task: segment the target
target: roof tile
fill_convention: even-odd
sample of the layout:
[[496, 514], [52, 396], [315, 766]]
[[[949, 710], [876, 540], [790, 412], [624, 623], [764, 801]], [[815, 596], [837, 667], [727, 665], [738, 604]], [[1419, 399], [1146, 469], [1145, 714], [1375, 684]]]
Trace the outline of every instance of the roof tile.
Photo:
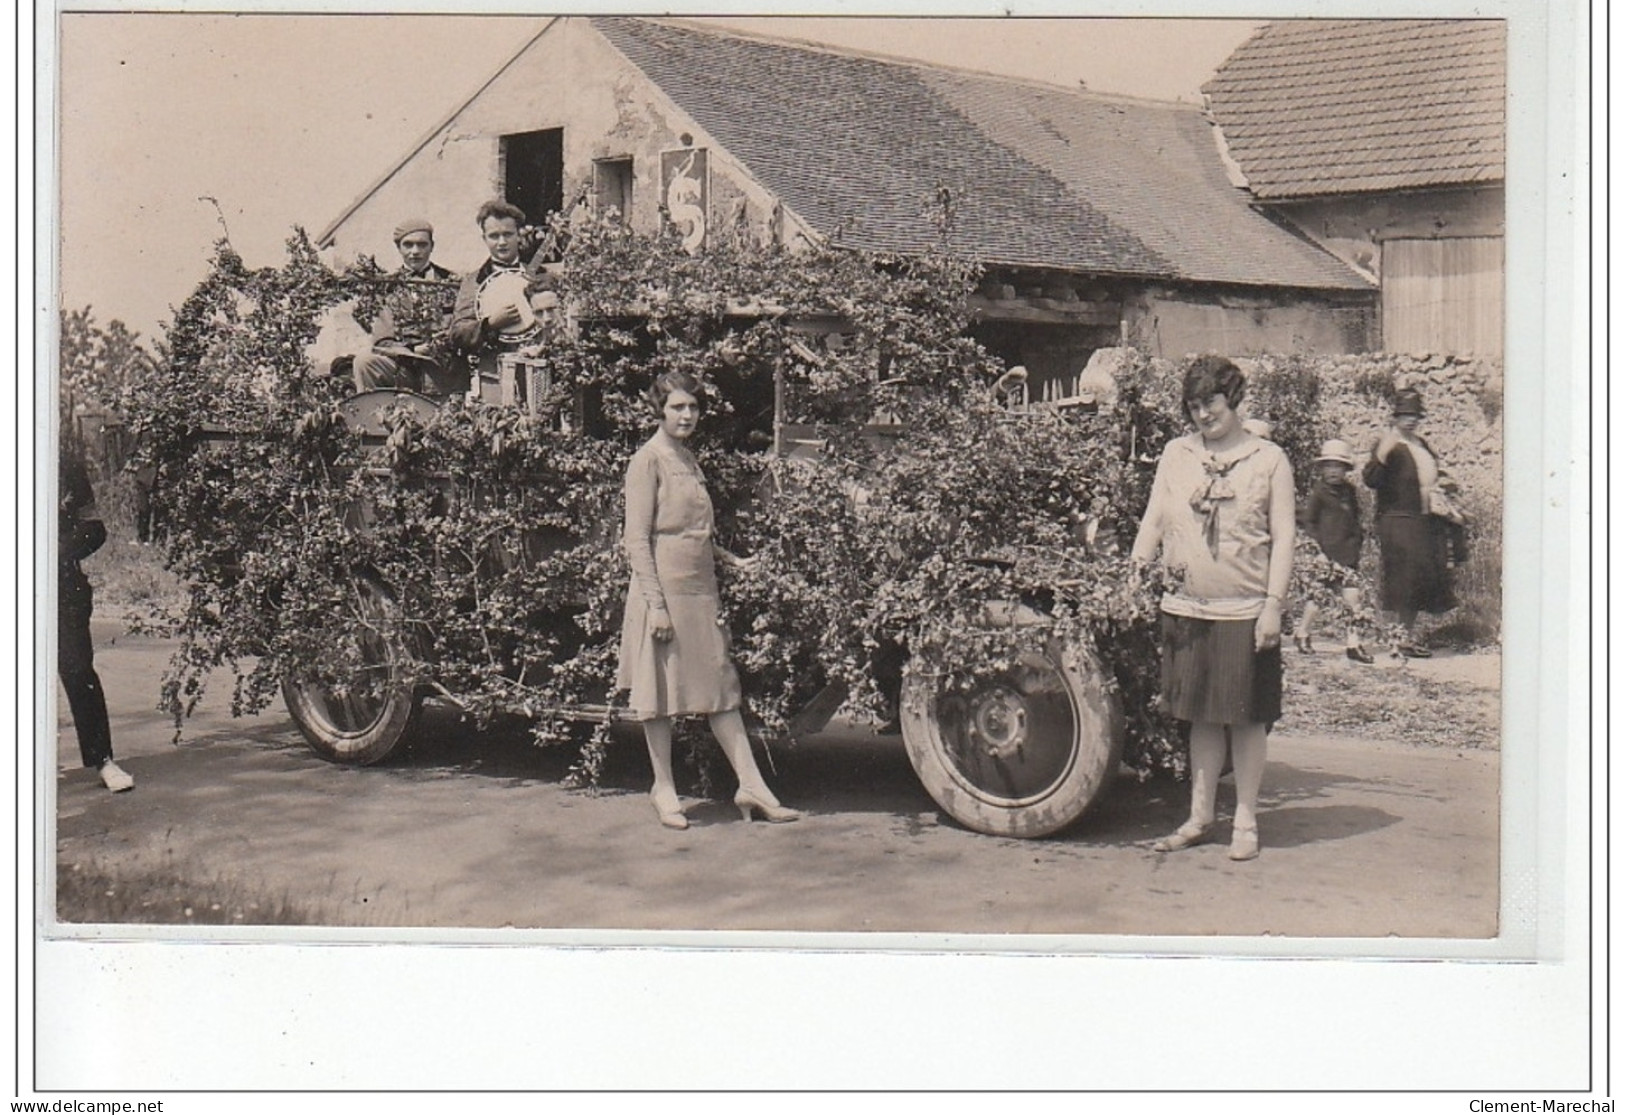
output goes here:
[[1491, 20], [1297, 20], [1268, 23], [1231, 55], [1204, 89], [1229, 151], [1259, 198], [1268, 199], [1499, 181], [1504, 178], [1506, 75], [1504, 23]]
[[596, 17], [593, 25], [785, 204], [825, 234], [874, 251], [920, 252], [936, 244], [935, 229], [921, 213], [942, 185], [957, 198], [954, 245], [988, 263], [1141, 277], [1248, 285], [1367, 290], [1370, 284], [1337, 259], [1254, 211], [1246, 194], [1229, 183], [1209, 124], [1194, 106], [1132, 101], [1026, 82], [635, 19]]

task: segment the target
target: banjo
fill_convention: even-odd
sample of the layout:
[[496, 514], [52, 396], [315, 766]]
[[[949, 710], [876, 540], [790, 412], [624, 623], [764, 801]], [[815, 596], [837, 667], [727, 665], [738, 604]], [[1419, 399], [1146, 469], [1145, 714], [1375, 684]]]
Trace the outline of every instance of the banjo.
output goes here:
[[530, 278], [523, 270], [495, 270], [479, 287], [476, 303], [477, 312], [482, 319], [490, 317], [509, 306], [518, 312], [519, 321], [503, 329], [498, 336], [503, 345], [524, 344], [540, 336], [540, 322], [528, 296]]

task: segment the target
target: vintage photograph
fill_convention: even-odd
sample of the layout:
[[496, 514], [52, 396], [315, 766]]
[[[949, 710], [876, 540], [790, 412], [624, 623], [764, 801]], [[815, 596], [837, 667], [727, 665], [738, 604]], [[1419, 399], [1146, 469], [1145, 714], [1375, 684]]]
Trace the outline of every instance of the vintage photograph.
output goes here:
[[1013, 949], [1111, 937], [1495, 941], [1503, 932], [1503, 848], [1533, 837], [1505, 827], [1502, 801], [1508, 30], [1503, 19], [839, 19], [65, 12], [57, 16], [56, 709], [45, 901], [50, 936], [106, 935], [111, 927], [199, 939], [282, 929], [830, 932], [884, 949], [900, 934], [995, 935]]

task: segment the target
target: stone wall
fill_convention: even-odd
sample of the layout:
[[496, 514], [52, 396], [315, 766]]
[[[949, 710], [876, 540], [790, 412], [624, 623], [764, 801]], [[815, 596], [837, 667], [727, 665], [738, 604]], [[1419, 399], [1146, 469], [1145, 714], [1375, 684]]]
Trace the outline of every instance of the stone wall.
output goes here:
[[1503, 371], [1498, 360], [1462, 358], [1445, 355], [1370, 354], [1311, 358], [1307, 362], [1321, 380], [1320, 433], [1327, 437], [1340, 437], [1349, 442], [1362, 462], [1389, 421], [1389, 401], [1394, 391], [1411, 388], [1422, 394], [1426, 413], [1419, 432], [1438, 453], [1446, 469], [1459, 481], [1469, 502], [1499, 519], [1504, 482], [1502, 413]]
[[[1408, 388], [1422, 393], [1426, 414], [1418, 431], [1439, 456], [1442, 468], [1460, 485], [1460, 502], [1471, 517], [1468, 561], [1453, 572], [1453, 585], [1461, 607], [1439, 620], [1435, 638], [1464, 645], [1491, 643], [1499, 639], [1503, 585], [1503, 518], [1505, 485], [1503, 433], [1503, 370], [1499, 360], [1432, 355], [1372, 354], [1311, 358], [1300, 362], [1319, 381], [1320, 395], [1311, 437], [1301, 439], [1291, 456], [1303, 491], [1312, 476], [1314, 449], [1325, 438], [1338, 437], [1350, 443], [1362, 467], [1390, 418], [1392, 392]], [[1356, 478], [1355, 485], [1368, 528], [1374, 531], [1373, 493]], [[1367, 545], [1367, 572], [1375, 573], [1377, 546]]]

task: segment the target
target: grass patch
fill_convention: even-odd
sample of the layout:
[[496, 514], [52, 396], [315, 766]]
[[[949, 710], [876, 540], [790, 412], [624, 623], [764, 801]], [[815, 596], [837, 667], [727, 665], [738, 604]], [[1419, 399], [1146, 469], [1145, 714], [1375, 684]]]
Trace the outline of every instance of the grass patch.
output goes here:
[[179, 605], [184, 602], [185, 592], [180, 580], [163, 566], [163, 548], [158, 545], [141, 545], [132, 536], [113, 535], [99, 551], [81, 564], [91, 582], [98, 611], [124, 613], [132, 611], [145, 613], [157, 606], [169, 604]]
[[329, 900], [312, 902], [217, 876], [201, 881], [171, 862], [145, 866], [133, 864], [116, 868], [98, 862], [73, 862], [57, 860], [57, 917], [62, 923], [242, 926], [267, 926], [371, 924], [377, 919], [367, 916], [357, 919], [355, 907], [370, 903], [368, 896], [357, 897], [341, 914]]
[[1449, 669], [1448, 660], [1411, 663], [1402, 668], [1358, 667], [1346, 660], [1339, 649], [1325, 648], [1313, 656], [1290, 655], [1284, 683], [1282, 728], [1295, 734], [1334, 734], [1426, 746], [1488, 750], [1499, 750], [1501, 711], [1499, 684], [1487, 685], [1458, 675]]
[[164, 567], [164, 546], [158, 543], [144, 545], [136, 541], [131, 478], [125, 473], [116, 473], [109, 477], [99, 478], [95, 484], [98, 511], [108, 531], [108, 539], [102, 548], [81, 563], [91, 582], [98, 610], [122, 613], [133, 612], [148, 613], [155, 605], [184, 605], [186, 594], [182, 582]]

